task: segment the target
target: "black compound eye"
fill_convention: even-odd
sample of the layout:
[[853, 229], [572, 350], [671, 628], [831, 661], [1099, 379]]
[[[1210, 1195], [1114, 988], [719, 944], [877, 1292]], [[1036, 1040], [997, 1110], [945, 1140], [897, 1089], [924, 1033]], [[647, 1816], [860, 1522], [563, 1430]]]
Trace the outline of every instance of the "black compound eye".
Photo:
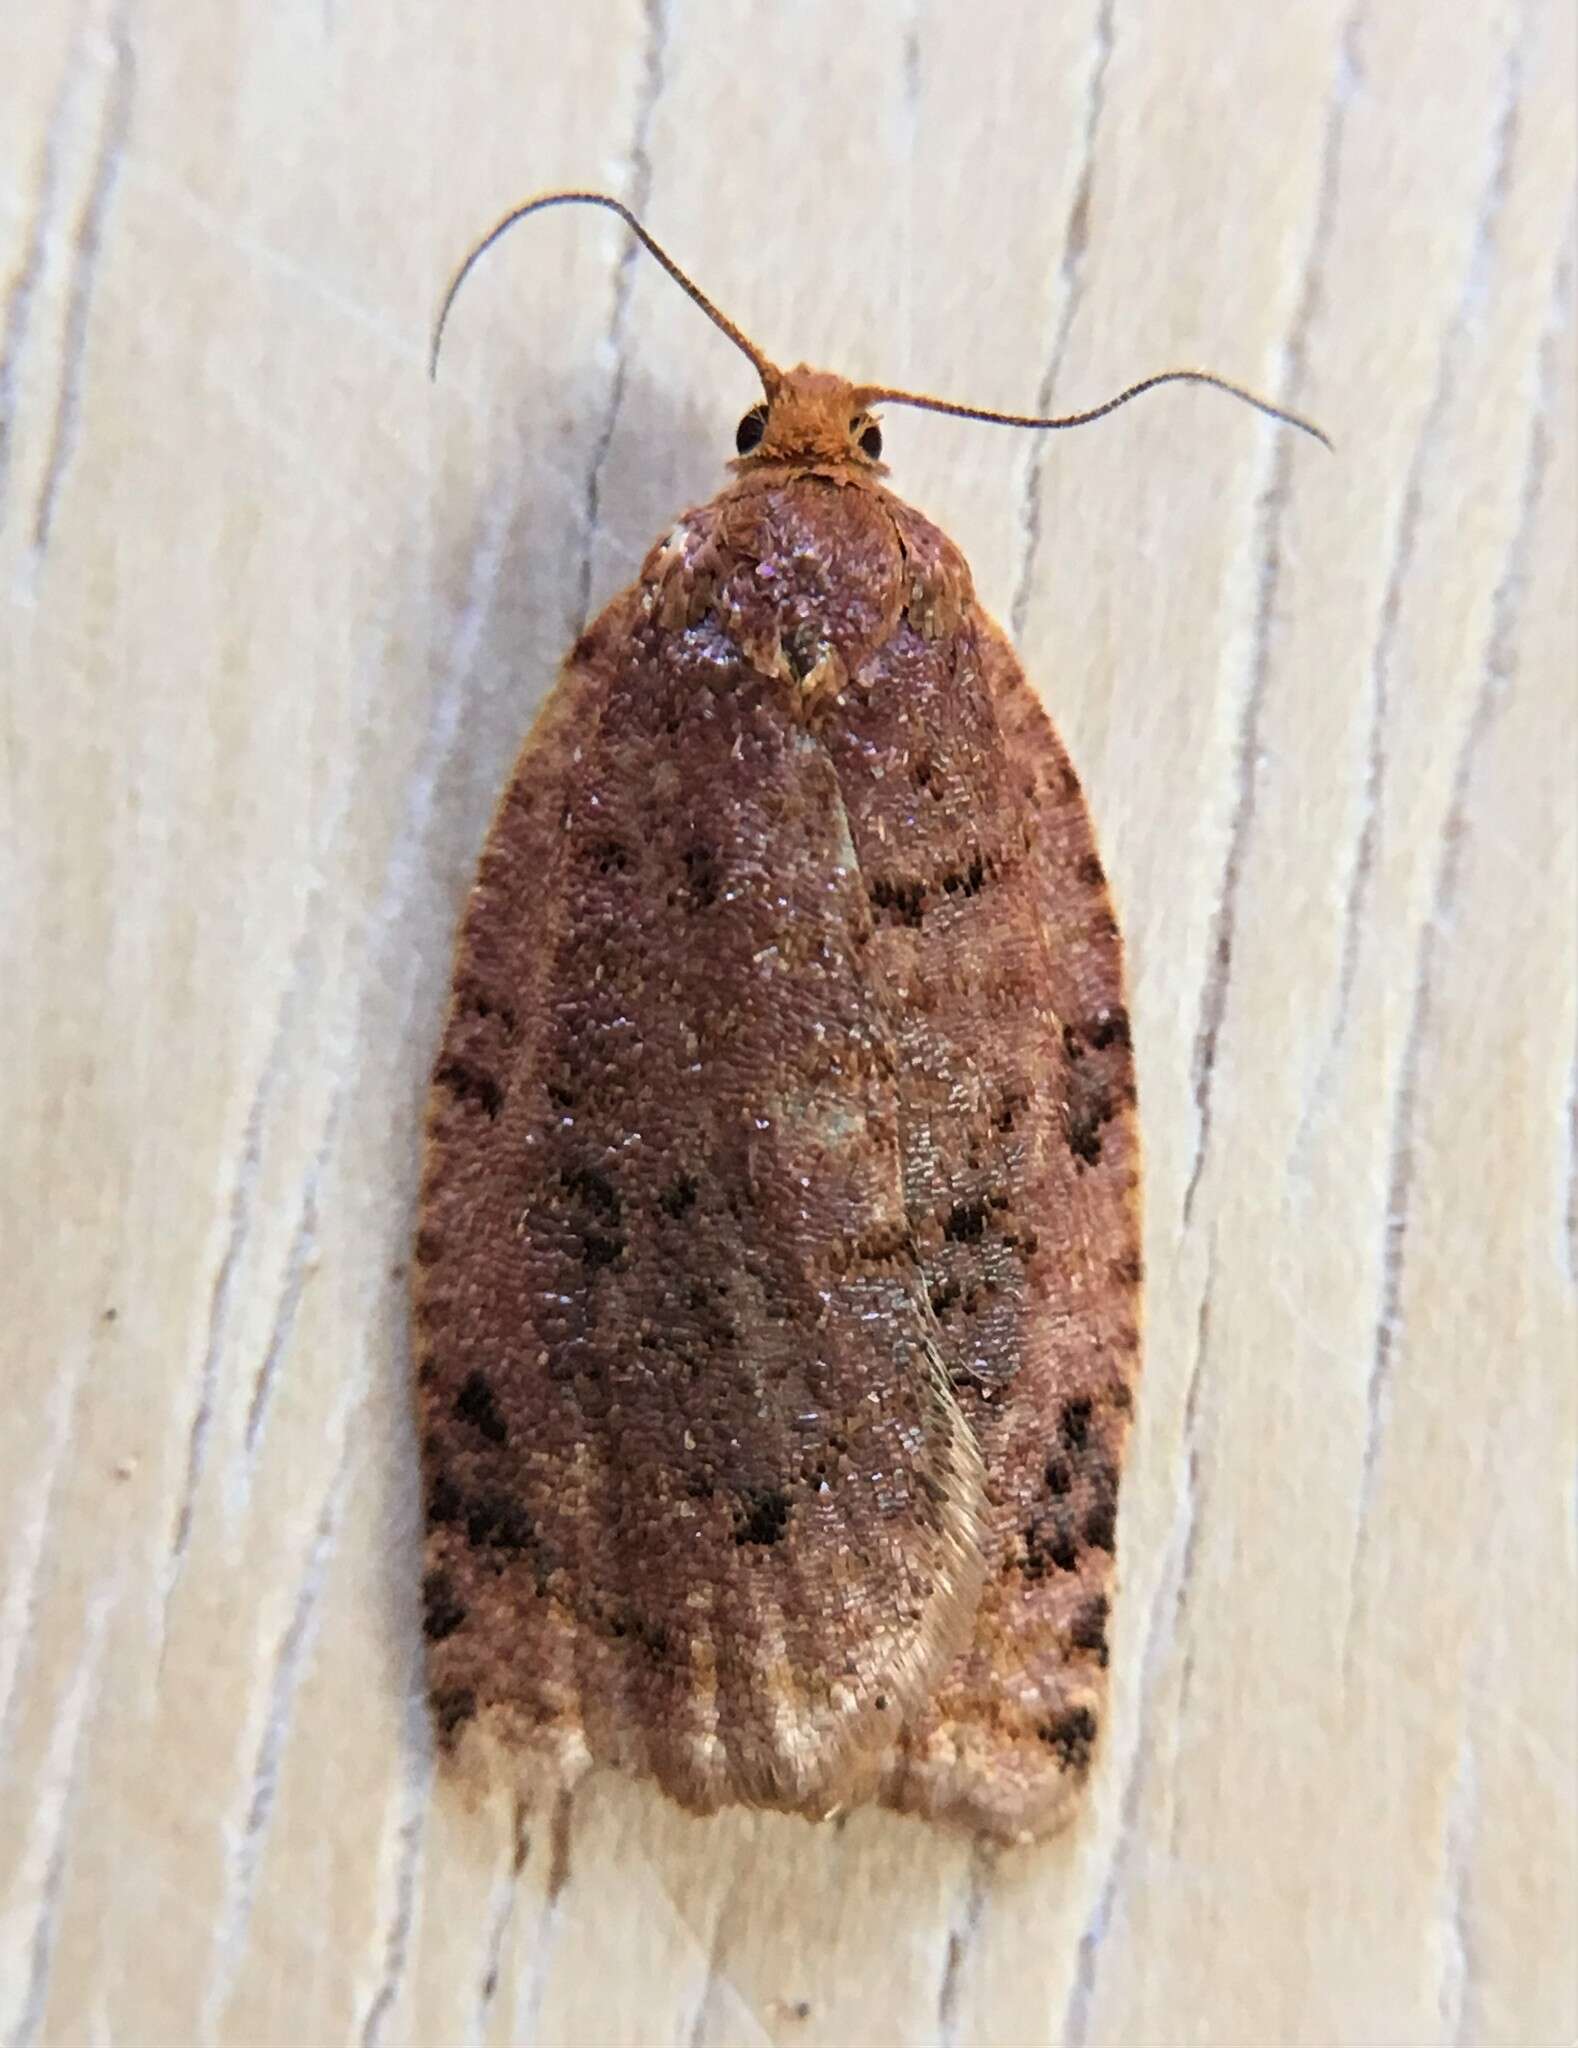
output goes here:
[[767, 408], [765, 404], [758, 404], [750, 409], [740, 420], [736, 432], [736, 449], [741, 454], [747, 453], [757, 446], [763, 438], [767, 417]]
[[867, 425], [859, 437], [859, 445], [863, 453], [874, 461], [880, 459], [883, 444], [881, 430], [877, 423], [873, 422]]

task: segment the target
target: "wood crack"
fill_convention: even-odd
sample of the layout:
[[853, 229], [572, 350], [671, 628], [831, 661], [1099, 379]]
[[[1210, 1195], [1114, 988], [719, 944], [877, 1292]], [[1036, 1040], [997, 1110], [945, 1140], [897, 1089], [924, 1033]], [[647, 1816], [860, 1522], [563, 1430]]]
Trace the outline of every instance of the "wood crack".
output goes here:
[[1386, 742], [1392, 714], [1392, 670], [1405, 586], [1413, 568], [1426, 497], [1427, 472], [1459, 384], [1459, 358], [1472, 331], [1494, 261], [1501, 216], [1510, 186], [1521, 96], [1523, 31], [1508, 46], [1501, 107], [1492, 132], [1489, 172], [1482, 193], [1461, 288], [1438, 355], [1435, 382], [1408, 465], [1370, 662], [1369, 697], [1360, 824], [1345, 895], [1334, 1014], [1320, 1073], [1303, 1120], [1305, 1129], [1326, 1094], [1347, 1030], [1366, 910], [1378, 855], [1389, 768]]
[[912, 159], [919, 128], [921, 105], [922, 54], [918, 0], [913, 0], [904, 27], [900, 73], [901, 83], [901, 103], [906, 123], [906, 135]]
[[525, 1803], [518, 1795], [514, 1801], [509, 1865], [495, 1889], [495, 1903], [484, 1945], [483, 1975], [479, 1986], [471, 2038], [480, 2043], [487, 2039], [492, 2012], [496, 2002], [505, 1944], [514, 1918], [519, 1890], [519, 1879], [529, 1857], [531, 1843]]
[[207, 2001], [205, 2036], [217, 2033], [223, 2004], [246, 1941], [259, 1870], [277, 1798], [280, 1767], [325, 1585], [351, 1464], [352, 1433], [346, 1430], [333, 1476], [323, 1498], [290, 1616], [277, 1646], [263, 1724], [253, 1762], [240, 1838], [231, 1856], [217, 1921], [214, 1973]]
[[342, 1081], [331, 1101], [320, 1141], [305, 1177], [275, 1317], [255, 1379], [244, 1428], [243, 1449], [249, 1473], [255, 1458], [280, 1368], [289, 1348], [307, 1281], [314, 1267], [318, 1251], [319, 1193], [322, 1177], [336, 1137], [345, 1089]]
[[262, 1130], [282, 1070], [300, 975], [293, 973], [279, 1007], [273, 1033], [244, 1123], [241, 1148], [233, 1179], [227, 1235], [211, 1290], [207, 1333], [197, 1381], [197, 1397], [188, 1433], [186, 1468], [174, 1518], [164, 1575], [158, 1657], [161, 1667], [168, 1641], [172, 1602], [190, 1544], [197, 1496], [204, 1475], [238, 1270], [251, 1233], [253, 1206], [262, 1162]]
[[124, 8], [111, 29], [113, 64], [91, 184], [77, 223], [53, 431], [34, 517], [32, 540], [35, 554], [47, 552], [59, 493], [78, 438], [88, 326], [111, 200], [119, 177], [131, 122], [137, 72]]
[[[1082, 293], [1098, 135], [1105, 103], [1106, 76], [1115, 40], [1115, 0], [1099, 0], [1086, 91], [1080, 167], [1066, 224], [1058, 277], [1064, 297], [1032, 410], [1036, 415], [1050, 415]], [[1025, 488], [1020, 511], [1021, 550], [1010, 607], [1011, 637], [1017, 647], [1022, 645], [1042, 525], [1045, 442], [1037, 438], [1028, 454]]]
[[1354, 1621], [1367, 1544], [1372, 1497], [1399, 1334], [1416, 1168], [1416, 1123], [1423, 1052], [1434, 1020], [1439, 947], [1451, 928], [1471, 826], [1470, 795], [1480, 754], [1518, 674], [1517, 632], [1550, 451], [1547, 421], [1555, 391], [1556, 347], [1571, 280], [1571, 227], [1557, 265], [1551, 312], [1539, 339], [1536, 361], [1536, 392], [1513, 533], [1491, 601], [1491, 620], [1476, 698], [1461, 743], [1439, 837], [1434, 888], [1417, 946], [1413, 991], [1391, 1123], [1379, 1293], [1365, 1393], [1365, 1432], [1361, 1457], [1355, 1537], [1349, 1572], [1347, 1620], [1344, 1635], [1344, 1671], [1351, 1680]]
[[414, 1924], [427, 1817], [435, 1765], [432, 1726], [425, 1697], [419, 1690], [409, 1702], [405, 1773], [398, 1830], [393, 1908], [384, 1944], [384, 1961], [377, 1989], [370, 2001], [360, 2035], [361, 2048], [378, 2048], [385, 2022], [398, 1997], [406, 1973], [411, 1933]]
[[[628, 375], [625, 336], [639, 247], [634, 237], [628, 236], [615, 270], [613, 302], [604, 344], [614, 362], [608, 399], [589, 459], [583, 491], [584, 544], [578, 579], [576, 635], [583, 634], [590, 620], [594, 549], [600, 526], [604, 472], [625, 397]], [[650, 200], [652, 180], [650, 136], [654, 112], [663, 90], [668, 34], [667, 0], [645, 0], [645, 34], [642, 69], [629, 152], [629, 207], [639, 217], [644, 217]]]
[[972, 1847], [962, 1913], [949, 1931], [937, 2002], [937, 2037], [940, 2048], [957, 2048], [963, 1972], [977, 1944], [998, 1859], [997, 1845], [978, 1838]]
[[26, 1495], [19, 1484], [11, 1496], [6, 1559], [9, 1568], [0, 1607], [0, 1758], [10, 1753], [13, 1719], [21, 1704], [25, 1653], [33, 1641], [40, 1607], [39, 1580], [47, 1560], [54, 1558], [52, 1538], [63, 1480], [74, 1470], [70, 1446], [85, 1375], [92, 1373], [91, 1355], [79, 1350], [69, 1369], [63, 1364], [53, 1377], [47, 1409], [47, 1444], [36, 1466], [41, 1483]]
[[706, 1965], [701, 1988], [689, 2025], [684, 2032], [685, 2048], [702, 2048], [713, 1987], [719, 1979], [725, 1927], [728, 1916], [727, 1900], [721, 1902], [714, 1918], [708, 1941]]
[[1578, 1044], [1575, 1044], [1573, 1064], [1569, 1081], [1566, 1125], [1567, 1143], [1566, 1194], [1564, 1217], [1564, 1230], [1568, 1280], [1578, 1288]]
[[9, 2039], [9, 2048], [31, 2048], [40, 2038], [47, 2012], [55, 1938], [82, 1792], [87, 1734], [98, 1694], [97, 1682], [112, 1594], [106, 1589], [94, 1601], [87, 1616], [82, 1653], [60, 1699], [34, 1807], [37, 1822], [53, 1804], [53, 1820], [31, 1936], [24, 1945], [28, 1960], [20, 2010]]
[[79, 40], [74, 38], [46, 125], [40, 155], [37, 194], [22, 263], [5, 298], [4, 318], [0, 322], [0, 517], [12, 461], [16, 429], [16, 383], [30, 328], [32, 311], [53, 232], [58, 198], [63, 135], [83, 71]]
[[[1140, 1803], [1156, 1742], [1151, 1729], [1165, 1656], [1176, 1637], [1187, 1598], [1188, 1580], [1196, 1558], [1198, 1505], [1188, 1456], [1168, 1548], [1168, 1561], [1154, 1594], [1146, 1624], [1140, 1671], [1137, 1722], [1114, 1837], [1076, 1953], [1075, 1972], [1065, 2009], [1061, 2039], [1065, 2048], [1087, 2048], [1100, 1959], [1138, 1837]], [[1209, 1338], [1214, 1266], [1209, 1264], [1197, 1318], [1197, 1338], [1185, 1399], [1183, 1429], [1187, 1453], [1197, 1411]]]
[[[1240, 712], [1236, 757], [1236, 790], [1199, 1004], [1193, 1063], [1193, 1088], [1196, 1107], [1196, 1142], [1182, 1207], [1183, 1223], [1188, 1226], [1211, 1144], [1217, 1051], [1225, 1018], [1237, 931], [1239, 896], [1258, 803], [1262, 717], [1272, 675], [1277, 602], [1282, 574], [1282, 530], [1292, 493], [1294, 431], [1280, 427], [1275, 435], [1271, 477], [1258, 505], [1258, 573], [1249, 684]], [[1316, 207], [1298, 300], [1283, 350], [1275, 402], [1285, 409], [1296, 409], [1307, 371], [1309, 338], [1322, 301], [1324, 271], [1336, 227], [1347, 111], [1363, 72], [1360, 54], [1363, 5], [1352, 11], [1342, 30], [1324, 125]]]
[[1474, 1948], [1468, 1916], [1468, 1896], [1477, 1794], [1476, 1760], [1470, 1733], [1465, 1729], [1448, 1807], [1443, 1847], [1443, 1961], [1438, 2000], [1441, 2039], [1460, 2048], [1483, 2036], [1474, 2025]]
[[[1187, 1538], [1180, 1568], [1173, 1627], [1175, 1635], [1182, 1629], [1196, 1568], [1201, 1521], [1201, 1466], [1198, 1435], [1198, 1410], [1205, 1361], [1209, 1350], [1211, 1314], [1216, 1280], [1217, 1235], [1213, 1227], [1208, 1255], [1206, 1276], [1197, 1313], [1196, 1338], [1190, 1376], [1185, 1397], [1182, 1433], [1185, 1463], [1184, 1486], [1188, 1507]], [[1181, 1721], [1187, 1705], [1194, 1669], [1194, 1650], [1192, 1642], [1185, 1644], [1181, 1671], [1176, 1719]]]
[[541, 2034], [541, 2014], [561, 1922], [561, 1901], [570, 1879], [573, 1820], [573, 1790], [561, 1789], [555, 1798], [550, 1824], [549, 1866], [543, 1905], [539, 1914], [526, 1984], [519, 2002], [521, 2010], [519, 2037], [528, 2041], [537, 2041]]

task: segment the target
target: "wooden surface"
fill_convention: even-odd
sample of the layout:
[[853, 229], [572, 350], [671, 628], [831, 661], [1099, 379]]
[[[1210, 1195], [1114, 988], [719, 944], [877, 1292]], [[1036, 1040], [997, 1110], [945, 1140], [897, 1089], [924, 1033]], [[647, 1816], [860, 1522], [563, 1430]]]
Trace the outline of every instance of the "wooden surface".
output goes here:
[[[0, 585], [3, 589], [4, 1429], [0, 1437], [0, 2039], [32, 2043], [1546, 2043], [1574, 2037], [1574, 658], [1573, 10], [1562, 0], [1345, 0], [734, 6], [711, 0], [585, 4], [31, 0], [0, 19]], [[1314, 411], [1339, 441], [1335, 459], [1205, 392], [1164, 392], [1093, 430], [1048, 441], [892, 412], [893, 482], [961, 542], [1085, 772], [1131, 943], [1148, 1172], [1148, 1370], [1122, 1510], [1112, 1726], [1082, 1822], [1052, 1846], [990, 1858], [900, 1818], [689, 1820], [636, 1786], [597, 1779], [559, 1817], [467, 1802], [436, 1775], [419, 1688], [416, 1495], [404, 1305], [423, 1081], [439, 1026], [453, 927], [495, 793], [565, 643], [680, 508], [717, 488], [750, 372], [608, 220], [561, 214], [530, 224], [467, 287], [436, 391], [423, 375], [429, 322], [449, 267], [505, 205], [542, 185], [584, 181], [622, 192], [768, 351], [1002, 406], [1085, 404], [1150, 368], [1201, 361]]]

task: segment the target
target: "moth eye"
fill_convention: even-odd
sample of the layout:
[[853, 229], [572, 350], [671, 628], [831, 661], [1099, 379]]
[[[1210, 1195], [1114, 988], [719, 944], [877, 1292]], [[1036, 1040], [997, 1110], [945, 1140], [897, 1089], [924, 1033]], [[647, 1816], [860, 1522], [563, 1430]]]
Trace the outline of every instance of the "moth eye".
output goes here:
[[867, 425], [859, 439], [859, 445], [864, 454], [874, 461], [880, 458], [883, 444], [880, 427], [874, 422]]
[[758, 445], [763, 437], [768, 411], [764, 404], [758, 404], [750, 409], [740, 420], [736, 433], [736, 448], [739, 453], [745, 454]]

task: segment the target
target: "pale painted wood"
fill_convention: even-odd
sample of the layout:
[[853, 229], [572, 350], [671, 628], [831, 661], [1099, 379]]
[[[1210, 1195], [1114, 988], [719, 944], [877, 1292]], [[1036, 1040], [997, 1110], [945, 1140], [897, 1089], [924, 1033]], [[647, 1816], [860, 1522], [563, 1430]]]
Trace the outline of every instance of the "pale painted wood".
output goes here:
[[[17, 2043], [1551, 2043], [1574, 2038], [1574, 676], [1573, 11], [1560, 0], [1423, 4], [735, 5], [30, 0], [0, 20], [0, 586], [3, 590], [4, 979], [0, 1660], [0, 2031]], [[994, 1859], [900, 1819], [690, 1821], [638, 1787], [595, 1781], [559, 1827], [436, 1784], [418, 1688], [416, 1497], [403, 1304], [420, 1112], [456, 915], [494, 795], [564, 644], [678, 509], [716, 488], [750, 373], [607, 221], [558, 215], [498, 251], [461, 302], [437, 390], [423, 376], [429, 317], [456, 256], [516, 196], [580, 180], [636, 196], [677, 253], [769, 350], [1007, 406], [1083, 403], [1160, 364], [1202, 360], [1315, 411], [1339, 440], [1335, 460], [1205, 393], [1165, 393], [1089, 433], [1044, 442], [895, 412], [887, 427], [896, 483], [964, 544], [1086, 773], [1132, 944], [1149, 1170], [1150, 1363], [1122, 1517], [1114, 1722], [1086, 1815], [1066, 1840]]]

